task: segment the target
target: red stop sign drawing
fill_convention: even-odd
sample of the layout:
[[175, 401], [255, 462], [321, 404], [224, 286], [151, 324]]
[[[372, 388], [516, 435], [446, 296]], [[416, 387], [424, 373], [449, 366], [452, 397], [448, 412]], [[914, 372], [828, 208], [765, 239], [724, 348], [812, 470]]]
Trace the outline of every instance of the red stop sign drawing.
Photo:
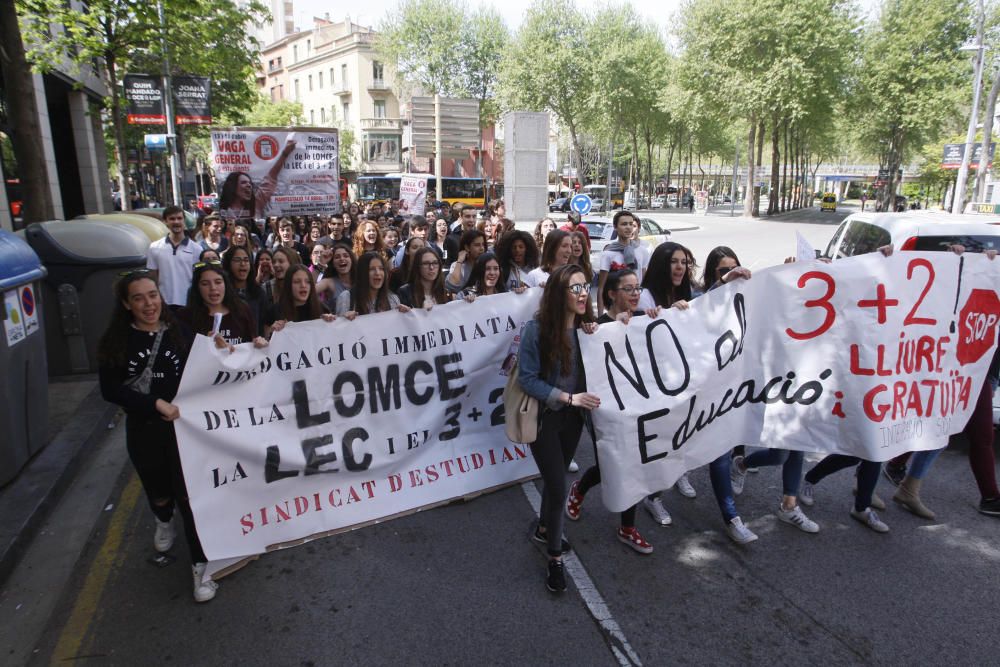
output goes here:
[[961, 310], [959, 321], [959, 336], [957, 354], [959, 362], [963, 365], [974, 363], [986, 354], [997, 340], [997, 324], [1000, 319], [1000, 300], [993, 290], [973, 289], [968, 300]]

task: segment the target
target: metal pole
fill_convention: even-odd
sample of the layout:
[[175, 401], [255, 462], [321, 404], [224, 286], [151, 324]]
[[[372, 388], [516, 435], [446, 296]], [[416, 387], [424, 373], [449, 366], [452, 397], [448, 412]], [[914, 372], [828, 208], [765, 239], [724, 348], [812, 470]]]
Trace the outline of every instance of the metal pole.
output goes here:
[[164, 35], [166, 30], [162, 1], [157, 1], [157, 8], [161, 31], [160, 35], [164, 58], [163, 76], [164, 80], [164, 106], [167, 124], [168, 144], [168, 152], [170, 160], [172, 195], [172, 204], [181, 206], [180, 180], [179, 176], [180, 170], [176, 147], [176, 131], [172, 95], [172, 85], [170, 73], [170, 66], [169, 53]]
[[442, 162], [441, 115], [441, 109], [440, 96], [436, 93], [434, 97], [435, 147], [435, 164], [436, 186], [437, 201], [444, 201], [442, 181]]
[[612, 210], [612, 193], [611, 189], [612, 177], [612, 168], [614, 156], [614, 145], [613, 139], [609, 141], [609, 155], [606, 186], [605, 212]]
[[[974, 64], [974, 78], [973, 103], [969, 121], [962, 163], [957, 175], [956, 188], [953, 198], [952, 209], [952, 214], [960, 214], [963, 210], [968, 173], [973, 151], [978, 118], [981, 89], [982, 70], [984, 55], [984, 0], [978, 0], [976, 54]], [[989, 158], [984, 153], [983, 158]]]

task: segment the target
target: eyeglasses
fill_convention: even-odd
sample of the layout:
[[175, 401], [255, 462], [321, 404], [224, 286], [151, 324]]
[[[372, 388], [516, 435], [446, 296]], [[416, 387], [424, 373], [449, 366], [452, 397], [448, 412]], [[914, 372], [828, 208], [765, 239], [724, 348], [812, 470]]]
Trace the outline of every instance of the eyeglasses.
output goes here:
[[589, 286], [585, 284], [581, 283], [569, 285], [567, 289], [575, 296], [577, 297], [589, 294]]
[[221, 267], [222, 265], [221, 261], [215, 260], [210, 260], [208, 261], [198, 262], [193, 265], [193, 268], [197, 269], [201, 268], [210, 267]]
[[251, 260], [247, 257], [242, 257], [236, 258], [234, 257], [231, 261], [231, 263], [236, 264], [249, 264]]
[[635, 294], [640, 294], [644, 291], [642, 287], [632, 286], [625, 287], [620, 287], [616, 290], [630, 295]]
[[421, 267], [428, 268], [436, 268], [440, 266], [440, 262], [436, 261], [432, 261], [428, 262], [421, 262]]
[[152, 272], [152, 270], [148, 268], [139, 268], [125, 271], [118, 273], [118, 277], [122, 278], [131, 276], [136, 275], [143, 275], [148, 274]]

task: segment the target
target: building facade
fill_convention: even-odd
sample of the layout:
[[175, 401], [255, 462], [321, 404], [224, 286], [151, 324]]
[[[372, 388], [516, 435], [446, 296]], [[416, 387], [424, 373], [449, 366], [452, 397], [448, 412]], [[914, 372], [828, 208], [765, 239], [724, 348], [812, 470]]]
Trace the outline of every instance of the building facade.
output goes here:
[[369, 28], [347, 20], [339, 22], [316, 18], [314, 29], [290, 34], [262, 48], [258, 84], [262, 92], [273, 101], [287, 100], [301, 102], [307, 125], [353, 129], [355, 139], [353, 163], [359, 172], [376, 174], [403, 171], [403, 126], [399, 102], [393, 90], [393, 73], [387, 65], [380, 61], [374, 49], [375, 33]]
[[[101, 213], [112, 211], [111, 187], [100, 112], [102, 100], [107, 96], [107, 89], [94, 72], [85, 68], [72, 74], [73, 67], [64, 67], [43, 75], [34, 73], [32, 79], [49, 185], [56, 219], [69, 219], [87, 213]], [[9, 122], [4, 82], [0, 76], [0, 176], [4, 185], [0, 189], [0, 228], [16, 231], [24, 226], [21, 216], [22, 196], [18, 166], [11, 139], [16, 130]]]

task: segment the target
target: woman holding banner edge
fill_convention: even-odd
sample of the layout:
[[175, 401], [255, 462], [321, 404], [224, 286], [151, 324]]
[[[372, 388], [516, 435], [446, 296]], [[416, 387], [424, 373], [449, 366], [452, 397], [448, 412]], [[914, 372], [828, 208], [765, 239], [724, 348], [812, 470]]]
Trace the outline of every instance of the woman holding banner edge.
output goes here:
[[589, 285], [580, 266], [566, 265], [553, 270], [546, 284], [535, 318], [526, 323], [519, 350], [519, 382], [524, 392], [539, 401], [541, 410], [537, 439], [529, 445], [543, 481], [542, 499], [538, 524], [532, 535], [532, 540], [546, 544], [548, 557], [546, 587], [553, 593], [567, 590], [562, 554], [571, 548], [562, 537], [568, 466], [573, 457], [583, 428], [586, 411], [600, 407], [600, 397], [585, 391], [585, 375], [577, 337], [577, 328], [583, 328], [586, 333], [594, 332], [596, 326], [589, 299]]

